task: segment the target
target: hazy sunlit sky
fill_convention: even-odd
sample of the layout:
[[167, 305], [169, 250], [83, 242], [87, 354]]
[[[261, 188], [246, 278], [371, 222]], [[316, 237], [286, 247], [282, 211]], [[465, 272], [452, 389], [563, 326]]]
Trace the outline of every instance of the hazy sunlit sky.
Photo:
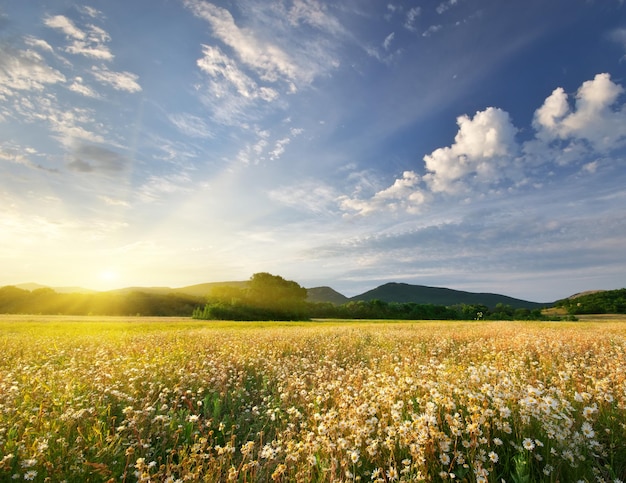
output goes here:
[[201, 0], [97, 0], [78, 2], [62, 0], [0, 1], [0, 286], [27, 282], [98, 289], [156, 285], [176, 287], [212, 281], [243, 280], [263, 270], [311, 287], [325, 285], [351, 296], [390, 281], [499, 293], [535, 301], [552, 301], [587, 289], [616, 289], [626, 285], [626, 5], [620, 0], [510, 0], [378, 1], [256, 0], [212, 2]]

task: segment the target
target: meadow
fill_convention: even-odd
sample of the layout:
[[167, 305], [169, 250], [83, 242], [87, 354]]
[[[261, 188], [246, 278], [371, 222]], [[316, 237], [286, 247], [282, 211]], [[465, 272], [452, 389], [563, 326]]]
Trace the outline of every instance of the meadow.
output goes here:
[[179, 318], [125, 318], [0, 316], [0, 481], [101, 482], [265, 481], [338, 482], [358, 481], [577, 482], [618, 482], [626, 480], [626, 318], [565, 322], [457, 322], [341, 321], [237, 323], [201, 321]]

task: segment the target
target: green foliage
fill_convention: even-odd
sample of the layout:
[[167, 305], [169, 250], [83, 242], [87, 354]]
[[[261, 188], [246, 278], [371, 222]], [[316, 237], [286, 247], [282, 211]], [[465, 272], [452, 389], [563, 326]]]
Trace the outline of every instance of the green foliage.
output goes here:
[[555, 306], [565, 308], [569, 314], [575, 315], [582, 314], [597, 314], [610, 313], [621, 314], [626, 313], [626, 288], [621, 289], [602, 291], [565, 299], [555, 302]]
[[0, 287], [0, 313], [58, 315], [107, 315], [126, 316], [139, 314], [145, 316], [189, 316], [195, 308], [202, 304], [202, 298], [184, 294], [160, 294], [135, 291], [124, 293], [114, 293], [108, 292], [91, 294], [71, 293], [58, 293], [49, 288], [41, 288], [31, 292], [11, 286]]
[[368, 301], [362, 300], [352, 301], [338, 306], [328, 303], [321, 303], [309, 304], [309, 314], [315, 318], [371, 319], [424, 320], [548, 320], [539, 309], [514, 309], [508, 305], [498, 304], [495, 309], [491, 311], [486, 305], [469, 305], [463, 304], [452, 306], [448, 306], [429, 304], [405, 303], [390, 303], [375, 299]]
[[264, 272], [253, 274], [246, 288], [228, 287], [222, 287], [213, 291], [208, 303], [202, 308], [198, 308], [193, 311], [192, 317], [197, 319], [214, 320], [305, 320], [309, 318], [306, 301], [307, 291], [294, 281], [289, 281], [279, 276]]

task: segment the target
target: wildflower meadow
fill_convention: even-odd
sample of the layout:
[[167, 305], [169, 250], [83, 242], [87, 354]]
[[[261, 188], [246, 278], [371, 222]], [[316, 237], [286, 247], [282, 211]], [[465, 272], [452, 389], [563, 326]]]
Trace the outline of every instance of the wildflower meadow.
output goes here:
[[407, 322], [341, 321], [237, 323], [173, 319], [4, 316], [0, 318], [0, 481], [75, 482], [183, 482], [187, 481], [380, 482], [618, 482], [626, 480], [626, 320], [567, 322]]

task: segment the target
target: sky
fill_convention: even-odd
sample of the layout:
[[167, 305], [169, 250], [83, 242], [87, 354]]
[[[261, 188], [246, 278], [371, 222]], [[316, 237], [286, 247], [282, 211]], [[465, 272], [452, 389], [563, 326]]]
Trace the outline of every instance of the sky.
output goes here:
[[270, 272], [308, 287], [329, 286], [350, 297], [390, 281], [500, 294], [547, 303], [586, 290], [626, 287], [626, 6], [622, 0], [403, 0], [384, 1], [262, 0], [228, 1], [185, 0], [0, 1], [0, 286], [32, 282], [55, 286], [79, 286], [99, 290], [136, 286], [181, 287], [199, 283], [249, 279], [253, 273]]

